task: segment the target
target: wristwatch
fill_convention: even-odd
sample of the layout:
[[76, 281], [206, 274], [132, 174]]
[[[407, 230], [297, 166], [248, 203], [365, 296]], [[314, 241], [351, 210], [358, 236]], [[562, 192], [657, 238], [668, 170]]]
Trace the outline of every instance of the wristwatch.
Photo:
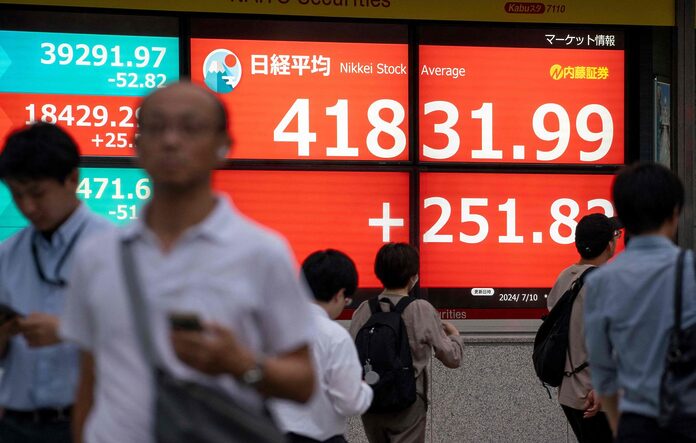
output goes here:
[[264, 367], [262, 363], [258, 361], [256, 361], [253, 366], [248, 369], [241, 374], [240, 381], [244, 384], [251, 387], [257, 388], [264, 379]]

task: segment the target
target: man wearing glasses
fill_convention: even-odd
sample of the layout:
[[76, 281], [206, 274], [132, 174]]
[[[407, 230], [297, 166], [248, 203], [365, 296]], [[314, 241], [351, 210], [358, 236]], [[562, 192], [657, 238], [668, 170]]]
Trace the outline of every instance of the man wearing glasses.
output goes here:
[[[138, 161], [152, 179], [153, 193], [139, 220], [121, 230], [115, 230], [89, 239], [77, 252], [66, 309], [61, 324], [61, 336], [78, 343], [81, 349], [81, 372], [74, 417], [75, 438], [90, 443], [148, 443], [153, 441], [155, 384], [133, 320], [135, 296], [141, 301], [157, 364], [172, 377], [214, 386], [245, 410], [262, 416], [266, 397], [285, 398], [305, 403], [312, 394], [314, 380], [309, 345], [315, 333], [307, 289], [297, 276], [289, 248], [283, 239], [243, 217], [228, 199], [216, 194], [212, 187], [213, 170], [222, 166], [231, 142], [226, 109], [213, 93], [196, 85], [181, 82], [158, 90], [143, 100], [139, 117], [139, 135], [136, 140]], [[121, 263], [121, 248], [129, 245], [143, 294], [127, 291]]]
[[[590, 369], [587, 364], [588, 357], [584, 337], [583, 318], [585, 289], [582, 288], [573, 304], [570, 321], [568, 350], [565, 368], [566, 374], [558, 390], [558, 400], [576, 436], [579, 443], [591, 443], [611, 442], [613, 438], [606, 415], [600, 411], [601, 404], [593, 389], [590, 378]], [[560, 298], [572, 285], [578, 279], [593, 268], [604, 264], [615, 254], [617, 239], [621, 236], [620, 225], [617, 219], [607, 217], [603, 214], [595, 213], [583, 217], [578, 223], [575, 233], [575, 245], [580, 257], [579, 261], [562, 271], [550, 292], [547, 301], [549, 311], [553, 308]]]
[[9, 136], [0, 157], [0, 177], [8, 186], [15, 204], [31, 224], [0, 245], [0, 301], [3, 314], [0, 320], [0, 365], [4, 372], [0, 382], [0, 405], [4, 410], [0, 419], [0, 441], [17, 443], [70, 442], [70, 416], [78, 374], [78, 355], [76, 346], [60, 342], [57, 334], [58, 318], [63, 309], [67, 276], [70, 270], [75, 246], [90, 234], [110, 225], [107, 221], [91, 213], [76, 197], [79, 155], [75, 142], [61, 128], [45, 123], [36, 123]]

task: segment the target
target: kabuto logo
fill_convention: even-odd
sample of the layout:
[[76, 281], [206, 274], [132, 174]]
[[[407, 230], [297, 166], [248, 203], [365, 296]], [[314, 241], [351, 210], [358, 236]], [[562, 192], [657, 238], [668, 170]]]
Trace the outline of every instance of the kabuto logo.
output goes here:
[[203, 69], [205, 83], [211, 90], [222, 94], [231, 92], [236, 88], [240, 81], [242, 74], [242, 68], [238, 57], [232, 52], [226, 49], [216, 49], [208, 54], [204, 62]]

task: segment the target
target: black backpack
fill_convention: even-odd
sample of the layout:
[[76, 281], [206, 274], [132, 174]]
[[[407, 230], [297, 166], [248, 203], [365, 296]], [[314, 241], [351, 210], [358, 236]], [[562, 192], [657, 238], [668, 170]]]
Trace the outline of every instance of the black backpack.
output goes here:
[[389, 299], [382, 300], [389, 303], [391, 311], [387, 312], [382, 311], [377, 296], [368, 302], [372, 315], [357, 333], [355, 341], [360, 361], [363, 366], [363, 376], [373, 389], [374, 397], [368, 412], [393, 412], [405, 409], [416, 401], [416, 386], [415, 373], [407, 332], [401, 315], [406, 308], [416, 298], [408, 296], [401, 299], [395, 307]]
[[581, 371], [587, 367], [588, 363], [584, 362], [569, 372], [565, 371], [566, 356], [568, 352], [570, 319], [574, 302], [584, 284], [584, 278], [597, 268], [591, 267], [582, 273], [559, 299], [548, 315], [543, 318], [543, 322], [536, 334], [534, 344], [532, 359], [536, 373], [543, 383], [556, 388], [562, 383], [564, 376], [570, 376]]

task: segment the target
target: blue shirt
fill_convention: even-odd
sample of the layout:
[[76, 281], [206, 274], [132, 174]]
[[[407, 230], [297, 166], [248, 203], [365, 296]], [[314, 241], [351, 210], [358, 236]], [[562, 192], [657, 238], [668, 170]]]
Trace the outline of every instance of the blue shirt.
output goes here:
[[[589, 276], [586, 283], [585, 318], [585, 333], [593, 386], [597, 392], [603, 395], [620, 394], [619, 410], [656, 418], [659, 411], [659, 393], [669, 335], [674, 322], [674, 311], [673, 302], [676, 258], [680, 249], [664, 236], [638, 236], [631, 239], [625, 251], [613, 261], [601, 267]], [[696, 283], [693, 268], [693, 254], [686, 253], [683, 275], [683, 298], [682, 327], [687, 327], [696, 322]]]
[[[39, 276], [42, 271], [47, 281], [65, 280], [69, 274], [75, 245], [92, 233], [110, 226], [108, 221], [90, 212], [84, 205], [80, 205], [48, 240], [31, 226], [25, 228], [0, 245], [0, 302], [8, 304], [24, 315], [37, 312], [58, 315], [62, 314], [65, 298], [65, 287], [47, 283]], [[19, 334], [11, 339], [7, 353], [0, 363], [4, 371], [0, 380], [0, 407], [18, 410], [31, 410], [44, 407], [63, 407], [73, 403], [79, 369], [78, 352], [74, 345], [65, 343], [39, 348], [29, 348], [23, 336]], [[32, 244], [36, 245], [36, 262], [32, 251]]]

